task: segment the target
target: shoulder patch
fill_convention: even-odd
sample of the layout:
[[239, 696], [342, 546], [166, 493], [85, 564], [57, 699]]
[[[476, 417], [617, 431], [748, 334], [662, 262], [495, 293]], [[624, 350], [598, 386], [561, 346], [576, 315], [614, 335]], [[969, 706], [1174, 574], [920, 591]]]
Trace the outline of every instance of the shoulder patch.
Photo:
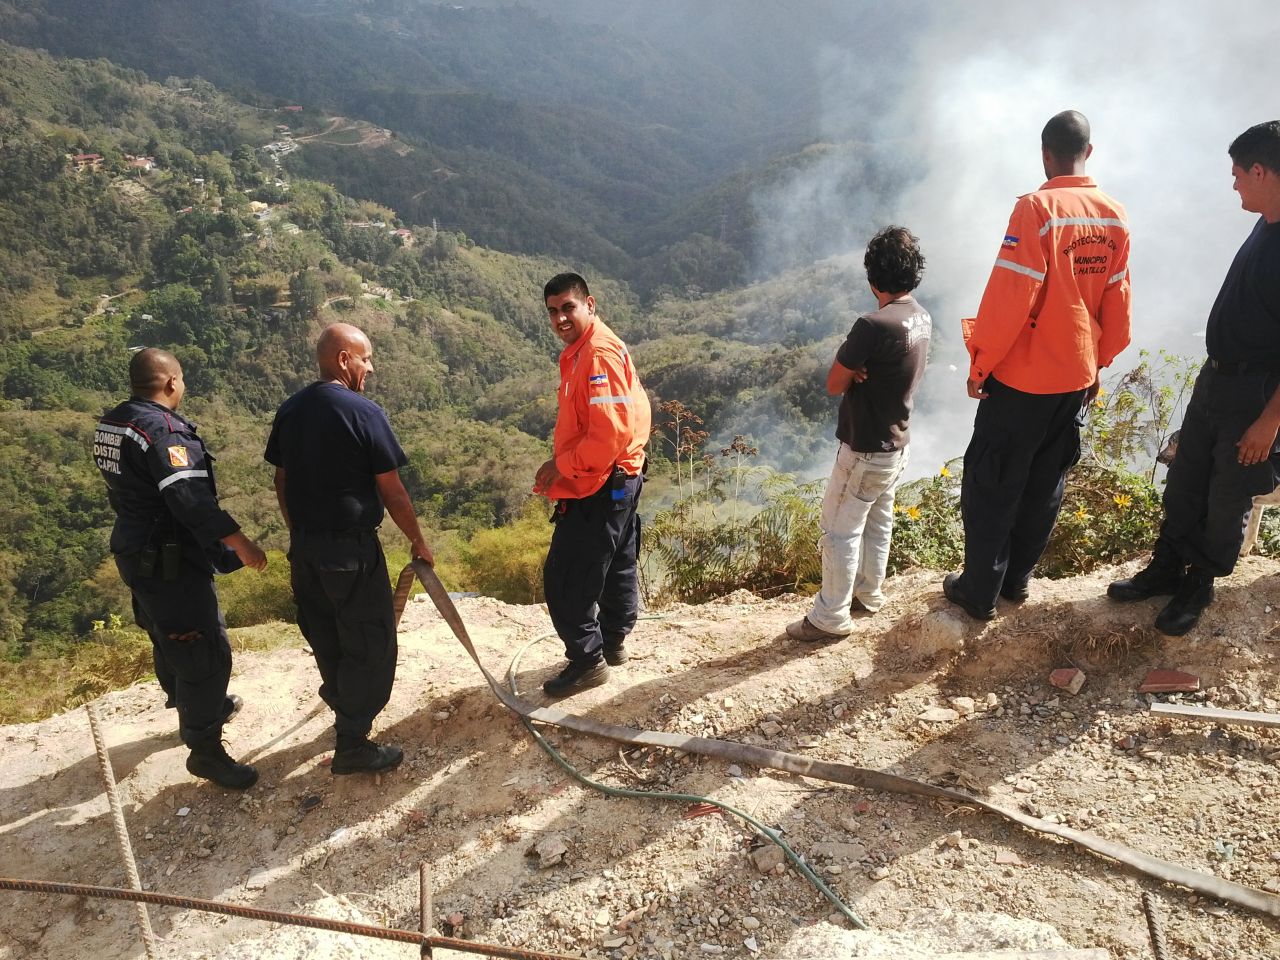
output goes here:
[[1011, 235], [1005, 235], [1001, 245], [1003, 249], [1015, 249], [1018, 245], [1020, 237]]
[[606, 373], [592, 374], [588, 378], [590, 384], [595, 385], [603, 385], [607, 383], [608, 377]]
[[186, 447], [179, 445], [167, 447], [169, 463], [172, 467], [179, 468], [184, 468], [189, 466], [189, 454]]

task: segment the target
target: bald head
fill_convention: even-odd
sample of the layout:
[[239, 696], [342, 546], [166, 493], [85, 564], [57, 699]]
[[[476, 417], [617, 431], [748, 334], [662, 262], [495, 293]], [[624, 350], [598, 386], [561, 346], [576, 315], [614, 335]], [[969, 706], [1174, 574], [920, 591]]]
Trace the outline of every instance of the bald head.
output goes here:
[[146, 348], [134, 354], [130, 360], [129, 367], [130, 388], [133, 394], [140, 397], [152, 399], [163, 392], [169, 380], [182, 374], [180, 363], [172, 353], [158, 348]]
[[1043, 149], [1063, 164], [1067, 164], [1084, 159], [1089, 151], [1091, 136], [1089, 122], [1080, 112], [1073, 110], [1066, 110], [1052, 117], [1043, 128], [1041, 137]]
[[355, 326], [344, 323], [334, 323], [324, 328], [316, 344], [316, 357], [321, 377], [327, 380], [340, 382], [356, 392], [363, 392], [364, 377], [372, 371], [372, 345], [366, 334]]

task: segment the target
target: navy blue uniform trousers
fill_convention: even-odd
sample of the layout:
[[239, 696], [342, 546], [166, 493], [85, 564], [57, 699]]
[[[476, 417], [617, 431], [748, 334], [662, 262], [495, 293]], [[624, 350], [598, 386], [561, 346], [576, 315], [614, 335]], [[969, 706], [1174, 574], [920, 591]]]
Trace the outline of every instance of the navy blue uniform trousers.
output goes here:
[[393, 598], [385, 558], [375, 529], [335, 533], [294, 531], [290, 550], [291, 584], [298, 611], [298, 626], [313, 652], [322, 680], [319, 695], [335, 714], [335, 730], [339, 738], [366, 738], [378, 713], [388, 704], [395, 676], [397, 645]]
[[211, 574], [182, 562], [175, 580], [164, 580], [160, 575], [144, 576], [138, 572], [139, 555], [122, 553], [114, 558], [121, 578], [131, 591], [135, 621], [151, 638], [156, 675], [169, 700], [178, 710], [180, 736], [188, 746], [220, 739], [232, 660], [226, 629]]
[[599, 492], [585, 498], [560, 500], [553, 534], [544, 568], [544, 593], [553, 626], [564, 643], [569, 661], [590, 664], [601, 660], [604, 636], [618, 642], [633, 630], [639, 611], [638, 564], [640, 522], [637, 507], [643, 484], [643, 476], [627, 477], [622, 498], [614, 500], [609, 480]]
[[1192, 564], [1217, 577], [1230, 575], [1237, 561], [1253, 497], [1271, 492], [1275, 488], [1280, 461], [1274, 448], [1270, 459], [1248, 466], [1239, 464], [1236, 444], [1261, 413], [1280, 380], [1280, 374], [1262, 372], [1223, 374], [1207, 363], [1200, 371], [1182, 424], [1176, 454], [1169, 469], [1164, 494], [1165, 517], [1156, 550], [1178, 556], [1184, 564]]
[[961, 501], [965, 538], [965, 560], [960, 589], [976, 607], [993, 607], [1000, 590], [1006, 582], [1012, 587], [1025, 585], [1048, 542], [1061, 505], [1067, 471], [1078, 461], [1080, 453], [1080, 425], [1086, 390], [1055, 394], [1027, 394], [988, 377], [985, 388], [989, 395], [979, 403], [973, 435], [964, 456]]

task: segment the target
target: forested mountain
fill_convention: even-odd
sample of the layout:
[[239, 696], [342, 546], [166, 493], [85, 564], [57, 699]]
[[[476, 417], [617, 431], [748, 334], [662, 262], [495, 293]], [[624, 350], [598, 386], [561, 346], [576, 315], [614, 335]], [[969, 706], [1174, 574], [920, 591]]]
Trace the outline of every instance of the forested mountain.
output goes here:
[[[519, 514], [553, 426], [556, 341], [546, 325], [539, 286], [563, 261], [502, 253], [375, 203], [353, 199], [325, 182], [292, 176], [273, 158], [327, 150], [357, 158], [400, 148], [372, 126], [238, 102], [204, 81], [170, 79], [160, 84], [106, 61], [82, 62], [0, 44], [0, 336], [7, 346], [0, 359], [0, 647], [11, 656], [59, 646], [128, 606], [105, 550], [110, 515], [87, 446], [96, 414], [124, 394], [129, 346], [167, 345], [183, 360], [191, 393], [183, 405], [219, 453], [219, 486], [227, 506], [246, 528], [278, 549], [285, 541], [261, 455], [273, 410], [284, 397], [313, 377], [310, 346], [322, 324], [344, 318], [369, 330], [378, 356], [370, 395], [387, 408], [410, 456], [405, 483], [431, 529], [471, 534]], [[820, 389], [832, 335], [852, 322], [862, 282], [848, 266], [828, 263], [751, 288], [692, 300], [668, 297], [646, 307], [628, 284], [593, 271], [590, 279], [604, 316], [629, 339], [655, 403], [678, 398], [705, 418], [714, 444], [739, 432], [763, 438], [780, 426], [789, 437], [768, 451], [773, 461], [792, 468], [810, 462], [813, 441], [829, 432], [829, 402]], [[651, 455], [660, 460], [670, 446], [655, 438]]]
[[[778, 264], [756, 262], [753, 240], [769, 227], [752, 194], [811, 158], [798, 152], [821, 134], [817, 116], [824, 61], [813, 23], [825, 16], [843, 43], [852, 37], [867, 49], [869, 64], [888, 16], [854, 18], [826, 1], [785, 16], [766, 4], [707, 3], [702, 30], [689, 30], [670, 3], [620, 16], [635, 29], [620, 31], [579, 5], [442, 4], [405, 0], [241, 0], [212, 4], [170, 0], [0, 0], [0, 37], [62, 55], [105, 58], [146, 72], [152, 79], [198, 76], [260, 106], [302, 105], [316, 122], [331, 113], [357, 117], [393, 131], [398, 147], [356, 156], [351, 150], [317, 148], [289, 158], [297, 175], [331, 181], [346, 193], [394, 207], [406, 220], [437, 223], [494, 248], [568, 258], [628, 280], [647, 301], [663, 292], [706, 291], [734, 286]], [[852, 189], [873, 194], [892, 182], [872, 167]]]

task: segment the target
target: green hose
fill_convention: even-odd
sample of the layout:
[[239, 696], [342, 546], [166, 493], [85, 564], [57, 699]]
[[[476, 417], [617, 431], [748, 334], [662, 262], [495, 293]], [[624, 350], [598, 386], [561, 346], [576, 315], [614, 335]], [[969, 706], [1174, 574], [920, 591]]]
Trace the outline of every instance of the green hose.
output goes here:
[[[589, 779], [569, 763], [541, 734], [528, 718], [520, 716], [520, 720], [535, 740], [557, 765], [576, 780], [586, 786], [610, 796], [680, 802], [709, 804], [746, 822], [767, 839], [779, 847], [800, 873], [851, 923], [859, 929], [869, 929], [865, 923], [812, 869], [783, 839], [779, 832], [746, 812], [713, 798], [676, 792], [639, 790], [612, 786]], [[534, 637], [516, 652], [508, 668], [507, 679], [508, 685], [514, 695], [519, 695], [515, 678], [519, 661], [527, 650], [535, 644], [556, 635], [549, 633]]]

